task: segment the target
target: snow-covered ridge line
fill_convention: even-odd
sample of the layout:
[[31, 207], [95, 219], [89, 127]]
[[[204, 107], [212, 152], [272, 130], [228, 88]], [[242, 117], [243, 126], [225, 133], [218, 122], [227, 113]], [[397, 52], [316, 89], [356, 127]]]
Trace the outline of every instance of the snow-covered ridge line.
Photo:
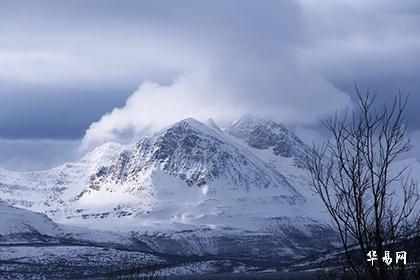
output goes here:
[[116, 224], [127, 230], [152, 227], [161, 228], [193, 227], [198, 226], [222, 227], [228, 224], [245, 229], [259, 230], [264, 220], [279, 216], [302, 217], [314, 217], [306, 208], [315, 200], [309, 193], [302, 177], [305, 171], [299, 163], [305, 157], [306, 145], [284, 126], [270, 121], [246, 116], [225, 130], [221, 131], [213, 120], [207, 122], [210, 126], [190, 118], [182, 120], [149, 137], [141, 139], [133, 145], [125, 146], [115, 143], [103, 144], [78, 161], [65, 164], [49, 170], [33, 172], [14, 172], [0, 171], [0, 198], [9, 204], [47, 214], [54, 221], [97, 228], [105, 228]]
[[[163, 253], [181, 252], [185, 255], [198, 254], [230, 254], [262, 254], [266, 256], [286, 257], [297, 253], [302, 254], [311, 248], [320, 248], [324, 245], [330, 246], [334, 239], [333, 231], [327, 223], [317, 200], [310, 191], [304, 180], [306, 171], [301, 164], [306, 155], [307, 147], [295, 134], [282, 125], [266, 120], [246, 116], [222, 131], [213, 120], [206, 124], [190, 118], [179, 121], [150, 137], [146, 137], [131, 145], [124, 146], [114, 143], [102, 145], [75, 162], [65, 164], [49, 170], [33, 172], [14, 172], [0, 171], [0, 199], [8, 204], [34, 211], [47, 214], [54, 222], [87, 228], [125, 232], [127, 239], [133, 238], [146, 242], [150, 248]], [[254, 252], [256, 247], [261, 247], [261, 252]]]

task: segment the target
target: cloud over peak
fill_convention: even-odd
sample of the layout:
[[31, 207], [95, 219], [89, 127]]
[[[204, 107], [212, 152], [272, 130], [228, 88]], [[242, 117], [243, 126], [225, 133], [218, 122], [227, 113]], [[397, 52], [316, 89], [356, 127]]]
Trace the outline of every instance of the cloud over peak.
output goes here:
[[[148, 81], [142, 83], [139, 87], [127, 100], [125, 106], [117, 108], [106, 114], [88, 128], [82, 142], [82, 149], [88, 149], [109, 141], [126, 142], [135, 141], [137, 137], [151, 134], [181, 119], [192, 117], [202, 121], [213, 117], [219, 123], [226, 124], [240, 117], [246, 113], [251, 112], [256, 115], [287, 123], [302, 124], [313, 124], [330, 111], [341, 109], [350, 104], [348, 96], [338, 91], [317, 77], [294, 77], [291, 81], [289, 76], [279, 78], [279, 90], [274, 92], [268, 91], [254, 91], [254, 88], [248, 88], [221, 81], [207, 73], [190, 73], [179, 76], [169, 85], [163, 85]], [[311, 87], [312, 95], [307, 96], [307, 86]], [[328, 103], [320, 100], [330, 99]]]

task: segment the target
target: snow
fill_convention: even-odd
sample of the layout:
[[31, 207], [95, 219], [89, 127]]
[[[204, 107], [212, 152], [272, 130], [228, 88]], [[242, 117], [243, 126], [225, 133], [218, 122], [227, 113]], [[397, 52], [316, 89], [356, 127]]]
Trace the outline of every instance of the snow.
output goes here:
[[12, 236], [17, 233], [31, 233], [35, 230], [41, 234], [49, 234], [58, 232], [57, 226], [44, 214], [35, 213], [27, 210], [21, 209], [16, 208], [5, 204], [0, 202], [0, 236], [8, 235]]
[[109, 143], [101, 146], [89, 153], [79, 161], [72, 163], [67, 163], [49, 170], [33, 172], [12, 172], [4, 170], [0, 170], [0, 196], [2, 200], [19, 207], [27, 208], [39, 212], [48, 212], [49, 215], [54, 215], [58, 208], [67, 203], [73, 197], [81, 192], [88, 182], [90, 175], [102, 166], [111, 164], [123, 146], [116, 143]]

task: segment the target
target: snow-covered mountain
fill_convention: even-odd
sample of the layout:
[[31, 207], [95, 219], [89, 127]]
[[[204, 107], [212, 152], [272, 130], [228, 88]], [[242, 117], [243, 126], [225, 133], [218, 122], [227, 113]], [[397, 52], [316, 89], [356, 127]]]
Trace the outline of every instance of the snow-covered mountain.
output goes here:
[[[229, 250], [245, 254], [270, 255], [274, 249], [280, 255], [306, 254], [310, 248], [328, 248], [335, 239], [332, 229], [328, 226], [320, 204], [305, 182], [304, 177], [306, 172], [304, 164], [308, 148], [295, 134], [283, 125], [249, 116], [245, 116], [223, 131], [211, 120], [205, 124], [193, 119], [182, 120], [150, 137], [142, 138], [135, 144], [125, 146], [113, 143], [103, 145], [88, 154], [79, 161], [66, 164], [50, 170], [35, 172], [13, 172], [0, 170], [0, 199], [12, 205], [44, 213], [56, 222], [109, 230], [119, 230], [135, 233], [136, 238], [146, 240], [150, 247], [158, 251], [182, 252], [186, 254], [229, 254]], [[175, 240], [179, 242], [172, 247], [164, 245]], [[238, 242], [242, 237], [247, 243]], [[257, 246], [261, 252], [253, 252]]]

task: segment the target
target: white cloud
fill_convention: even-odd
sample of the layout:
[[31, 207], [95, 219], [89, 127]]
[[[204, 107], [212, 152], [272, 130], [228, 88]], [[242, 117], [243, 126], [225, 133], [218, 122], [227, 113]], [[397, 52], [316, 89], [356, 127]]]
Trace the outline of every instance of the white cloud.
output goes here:
[[[202, 121], [211, 118], [225, 125], [249, 112], [254, 114], [290, 124], [311, 124], [316, 122], [331, 111], [342, 109], [349, 104], [348, 96], [339, 92], [327, 83], [313, 75], [298, 76], [297, 74], [282, 76], [277, 79], [278, 89], [274, 92], [252, 92], [253, 88], [249, 89], [214, 77], [206, 71], [200, 71], [179, 76], [171, 85], [162, 85], [148, 81], [141, 84], [137, 90], [128, 98], [124, 107], [115, 109], [101, 117], [99, 121], [92, 123], [86, 132], [82, 144], [82, 149], [88, 149], [102, 143], [111, 141], [130, 142], [142, 135], [149, 135], [183, 118], [192, 117]], [[329, 103], [322, 101], [328, 99]]]
[[231, 119], [243, 110], [239, 106], [235, 108], [221, 99], [212, 97], [218, 95], [223, 97], [222, 89], [209, 83], [208, 76], [204, 73], [199, 74], [186, 74], [179, 77], [170, 85], [161, 85], [153, 82], [147, 81], [141, 84], [137, 90], [128, 98], [123, 108], [116, 108], [111, 112], [106, 114], [97, 122], [92, 123], [87, 131], [83, 140], [82, 147], [86, 148], [109, 141], [128, 141], [137, 136], [146, 134], [150, 134], [178, 120], [188, 117], [193, 116], [199, 119], [204, 120], [212, 116], [222, 116], [219, 120]]

